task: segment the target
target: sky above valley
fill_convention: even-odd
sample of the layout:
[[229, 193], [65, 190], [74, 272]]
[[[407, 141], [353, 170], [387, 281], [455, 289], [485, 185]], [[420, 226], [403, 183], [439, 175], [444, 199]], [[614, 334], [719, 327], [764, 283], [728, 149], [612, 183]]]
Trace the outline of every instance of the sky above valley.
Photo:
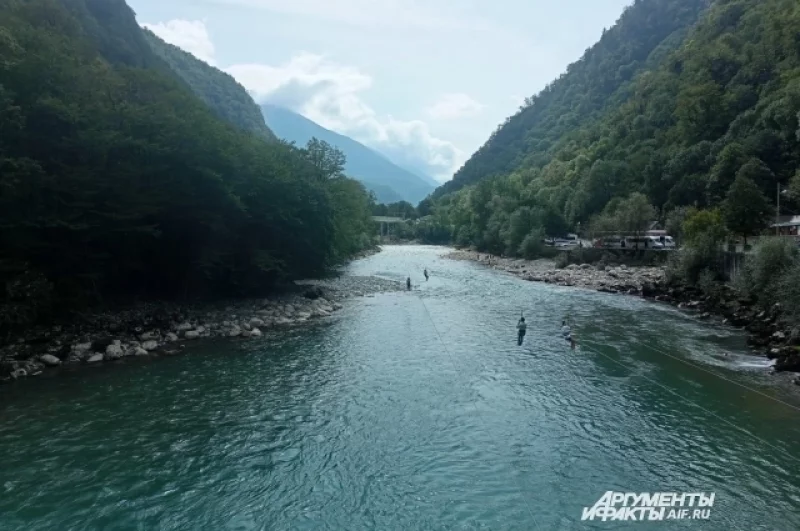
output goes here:
[[323, 126], [356, 139], [412, 169], [445, 182], [470, 156], [506, 118], [516, 112], [526, 97], [534, 95], [562, 73], [616, 21], [631, 0], [315, 0], [128, 0], [140, 23], [168, 41], [234, 76], [261, 103], [269, 102], [289, 107]]

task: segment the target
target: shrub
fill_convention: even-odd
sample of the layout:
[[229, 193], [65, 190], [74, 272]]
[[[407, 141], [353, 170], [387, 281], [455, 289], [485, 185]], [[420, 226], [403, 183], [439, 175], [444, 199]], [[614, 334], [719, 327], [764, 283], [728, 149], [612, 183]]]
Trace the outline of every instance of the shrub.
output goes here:
[[774, 237], [761, 240], [746, 258], [744, 269], [737, 282], [738, 289], [758, 300], [761, 305], [770, 306], [779, 301], [784, 286], [783, 278], [798, 262], [798, 250], [794, 242], [782, 238]]
[[544, 231], [540, 228], [532, 231], [524, 238], [519, 248], [519, 254], [528, 259], [533, 259], [541, 257], [543, 254], [545, 246], [543, 242], [544, 236]]
[[681, 281], [691, 284], [697, 284], [702, 274], [706, 273], [710, 275], [716, 280], [724, 279], [724, 269], [718, 240], [710, 232], [695, 236], [692, 245], [683, 248], [672, 255], [667, 268], [667, 273], [669, 281]]
[[795, 323], [800, 317], [800, 282], [797, 281], [800, 279], [800, 262], [796, 262], [793, 266], [785, 271], [776, 282], [777, 290], [777, 298], [782, 310], [784, 319]]

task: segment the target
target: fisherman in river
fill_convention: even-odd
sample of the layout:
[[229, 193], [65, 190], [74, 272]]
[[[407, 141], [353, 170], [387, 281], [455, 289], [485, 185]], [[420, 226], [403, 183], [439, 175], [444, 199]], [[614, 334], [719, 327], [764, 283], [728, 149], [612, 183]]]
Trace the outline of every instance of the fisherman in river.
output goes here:
[[524, 317], [521, 317], [517, 325], [518, 333], [518, 345], [522, 345], [523, 340], [526, 333], [527, 326]]
[[576, 344], [572, 336], [571, 329], [569, 325], [567, 324], [566, 320], [563, 320], [562, 323], [561, 333], [565, 340], [570, 343], [571, 350], [575, 350]]
[[424, 275], [426, 279], [427, 282], [429, 279], [429, 274], [426, 268], [424, 270]]
[[411, 281], [410, 277], [407, 277], [406, 285], [408, 290], [410, 291], [412, 286], [411, 285]]

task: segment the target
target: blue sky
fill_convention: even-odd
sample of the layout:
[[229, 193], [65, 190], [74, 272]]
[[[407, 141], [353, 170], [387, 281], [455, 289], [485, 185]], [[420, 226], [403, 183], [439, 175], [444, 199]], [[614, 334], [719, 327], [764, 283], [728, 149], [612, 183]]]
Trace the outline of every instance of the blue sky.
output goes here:
[[445, 181], [476, 150], [505, 118], [515, 112], [525, 97], [535, 94], [564, 71], [615, 22], [630, 0], [185, 0], [128, 0], [141, 24], [151, 28], [164, 39], [232, 74], [261, 102], [270, 101], [288, 106], [326, 127], [356, 139], [421, 172]]

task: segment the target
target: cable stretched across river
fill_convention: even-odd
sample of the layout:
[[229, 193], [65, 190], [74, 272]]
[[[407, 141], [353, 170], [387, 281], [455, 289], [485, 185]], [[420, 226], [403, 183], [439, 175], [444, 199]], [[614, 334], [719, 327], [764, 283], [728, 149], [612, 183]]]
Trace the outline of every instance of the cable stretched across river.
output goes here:
[[[455, 373], [460, 374], [454, 358], [444, 339], [439, 331], [437, 326], [422, 296], [417, 293], [417, 296], [422, 304], [425, 311], [443, 348], [449, 357]], [[538, 521], [525, 495], [525, 488], [516, 476], [515, 477], [516, 483], [525, 502], [525, 505], [535, 525], [536, 529], [541, 529]], [[476, 415], [479, 413], [474, 403], [471, 403]]]

